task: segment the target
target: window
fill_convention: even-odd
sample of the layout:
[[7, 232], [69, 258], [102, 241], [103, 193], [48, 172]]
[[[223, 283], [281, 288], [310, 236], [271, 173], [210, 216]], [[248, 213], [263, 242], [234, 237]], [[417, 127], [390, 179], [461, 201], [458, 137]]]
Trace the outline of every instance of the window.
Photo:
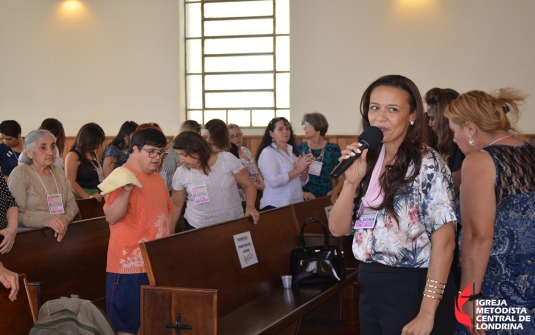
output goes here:
[[282, 116], [289, 118], [289, 0], [185, 0], [186, 72], [186, 104], [187, 118], [195, 120], [202, 124], [214, 118], [218, 118], [228, 123], [235, 123], [242, 127], [265, 127], [273, 117]]

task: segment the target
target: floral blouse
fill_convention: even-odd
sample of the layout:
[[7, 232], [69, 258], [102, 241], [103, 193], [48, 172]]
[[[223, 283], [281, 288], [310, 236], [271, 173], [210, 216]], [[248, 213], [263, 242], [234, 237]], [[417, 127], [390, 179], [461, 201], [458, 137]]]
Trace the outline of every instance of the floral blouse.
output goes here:
[[[374, 228], [360, 228], [354, 229], [353, 253], [358, 260], [369, 263], [374, 262], [394, 267], [421, 268], [428, 268], [431, 250], [431, 236], [436, 230], [449, 222], [456, 222], [454, 207], [454, 187], [452, 177], [449, 169], [438, 153], [433, 149], [426, 147], [419, 173], [412, 183], [406, 185], [403, 190], [399, 190], [394, 199], [394, 207], [399, 217], [399, 223], [383, 209], [377, 211], [374, 223]], [[359, 218], [359, 207], [353, 214], [353, 218]], [[412, 173], [413, 167], [412, 162], [407, 173], [407, 177]]]

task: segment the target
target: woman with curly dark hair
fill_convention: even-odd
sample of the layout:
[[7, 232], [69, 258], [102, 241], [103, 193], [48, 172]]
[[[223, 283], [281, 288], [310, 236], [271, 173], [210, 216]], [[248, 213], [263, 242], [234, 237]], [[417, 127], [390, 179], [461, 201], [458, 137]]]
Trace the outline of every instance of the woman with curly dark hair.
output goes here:
[[311, 153], [307, 155], [298, 153], [292, 128], [288, 120], [283, 117], [278, 117], [271, 120], [266, 128], [262, 141], [257, 152], [257, 160], [259, 169], [264, 177], [265, 186], [262, 197], [260, 201], [260, 207], [261, 211], [284, 206], [298, 202], [303, 201], [302, 186], [308, 182], [308, 175], [307, 170], [312, 161]]
[[[447, 165], [436, 151], [425, 144], [427, 121], [424, 112], [422, 99], [417, 87], [410, 79], [396, 74], [378, 78], [365, 91], [361, 100], [362, 128], [366, 129], [371, 126], [379, 128], [384, 134], [382, 144], [371, 150], [364, 149], [361, 156], [345, 171], [346, 180], [339, 197], [330, 213], [329, 228], [334, 236], [354, 233], [353, 254], [359, 261], [359, 282], [361, 287], [359, 306], [361, 334], [452, 334], [455, 328], [454, 303], [455, 288], [452, 277], [449, 272], [455, 245], [455, 222], [453, 182]], [[362, 152], [360, 143], [352, 143], [342, 150], [341, 161]]]

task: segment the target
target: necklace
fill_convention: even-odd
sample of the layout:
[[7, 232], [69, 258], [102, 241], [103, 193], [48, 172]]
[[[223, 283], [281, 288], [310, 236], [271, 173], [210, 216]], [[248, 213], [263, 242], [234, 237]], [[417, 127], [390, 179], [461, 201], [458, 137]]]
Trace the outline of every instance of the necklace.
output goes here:
[[[322, 141], [322, 144], [321, 151], [320, 155], [316, 157], [317, 156], [312, 155], [313, 160], [316, 161], [320, 159], [321, 158], [323, 162], [324, 149], [326, 144], [326, 143]], [[316, 149], [313, 149], [311, 146], [311, 141], [307, 141], [307, 145], [309, 148], [310, 154], [312, 154], [312, 150], [320, 150], [320, 148]]]
[[508, 135], [506, 136], [505, 136], [495, 140], [488, 144], [488, 146], [492, 145], [497, 142], [503, 139], [510, 137], [512, 137], [512, 135]]

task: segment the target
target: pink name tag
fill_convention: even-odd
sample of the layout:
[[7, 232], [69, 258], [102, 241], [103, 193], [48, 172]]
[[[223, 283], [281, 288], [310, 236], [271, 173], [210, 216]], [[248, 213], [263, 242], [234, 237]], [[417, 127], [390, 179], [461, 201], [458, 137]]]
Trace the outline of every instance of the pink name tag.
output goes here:
[[202, 185], [198, 186], [192, 187], [192, 195], [194, 200], [194, 204], [196, 205], [209, 202], [209, 198], [207, 193], [207, 189], [205, 185]]
[[61, 194], [55, 194], [51, 195], [47, 195], [47, 199], [50, 214], [61, 214], [65, 213], [63, 205], [62, 200]]
[[254, 163], [253, 162], [249, 162], [248, 164], [247, 162], [247, 169], [249, 173], [250, 174], [254, 174], [252, 175], [258, 174], [258, 171]]
[[354, 228], [356, 229], [369, 228], [374, 228], [376, 216], [377, 216], [378, 211], [376, 210], [361, 206], [360, 211], [360, 216], [355, 222]]

